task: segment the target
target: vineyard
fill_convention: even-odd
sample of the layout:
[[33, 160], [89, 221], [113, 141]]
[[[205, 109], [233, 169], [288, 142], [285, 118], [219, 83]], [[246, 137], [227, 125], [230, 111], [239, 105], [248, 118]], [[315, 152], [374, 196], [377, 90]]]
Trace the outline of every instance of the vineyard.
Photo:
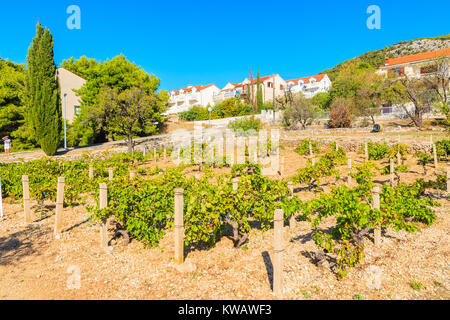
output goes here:
[[[429, 240], [448, 254], [449, 175], [448, 168], [450, 140], [436, 141], [432, 153], [408, 152], [409, 145], [399, 143], [389, 148], [386, 143], [364, 142], [358, 152], [349, 152], [335, 143], [327, 144], [306, 139], [297, 146], [282, 146], [280, 152], [282, 161], [277, 175], [265, 176], [260, 165], [250, 163], [249, 148], [245, 150], [246, 164], [235, 165], [221, 164], [195, 163], [196, 154], [190, 153], [190, 162], [176, 166], [170, 160], [172, 149], [155, 150], [149, 154], [104, 153], [95, 157], [87, 154], [77, 161], [42, 159], [20, 163], [0, 164], [0, 175], [5, 219], [0, 222], [0, 269], [14, 266], [20, 270], [27, 259], [38, 258], [37, 266], [48, 264], [47, 280], [53, 279], [50, 292], [57, 286], [56, 274], [64, 278], [70, 277], [67, 267], [81, 265], [83, 287], [76, 291], [65, 289], [66, 282], [58, 284], [66, 297], [119, 298], [223, 298], [221, 292], [225, 290], [227, 298], [271, 298], [274, 284], [273, 228], [275, 211], [283, 211], [283, 298], [304, 299], [313, 296], [339, 299], [339, 292], [332, 293], [334, 287], [359, 288], [352, 283], [358, 282], [362, 293], [367, 281], [360, 278], [363, 270], [390, 260], [389, 255], [402, 254], [401, 243], [429, 237], [428, 230], [443, 228], [439, 236]], [[182, 189], [183, 264], [175, 262], [173, 239], [177, 226], [175, 215], [176, 189]], [[438, 294], [448, 298], [448, 278], [445, 261], [443, 266], [433, 268], [442, 273], [439, 279], [428, 277], [429, 295]], [[0, 291], [4, 297], [16, 297], [21, 284], [32, 276], [11, 271], [11, 276], [2, 283], [16, 289], [11, 296], [7, 291]], [[193, 293], [184, 292], [194, 280], [206, 287]], [[58, 177], [64, 177], [63, 202], [58, 200]], [[55, 217], [55, 203], [64, 205], [62, 217]], [[106, 204], [101, 201], [100, 186], [106, 184]], [[262, 157], [276, 157], [270, 145]], [[383, 289], [366, 289], [375, 298]], [[33, 221], [25, 221], [28, 202]], [[56, 219], [61, 219], [62, 230], [55, 230]], [[43, 273], [39, 270], [32, 282], [40, 281]], [[206, 157], [208, 145], [202, 144], [200, 148]], [[360, 293], [355, 291], [344, 298], [350, 298]], [[329, 284], [319, 286], [320, 278]], [[103, 232], [107, 235], [106, 243], [102, 242]], [[94, 288], [108, 286], [104, 292]], [[388, 263], [383, 269], [387, 272], [390, 267]], [[115, 273], [128, 276], [115, 277]], [[187, 156], [181, 151], [177, 156]]]

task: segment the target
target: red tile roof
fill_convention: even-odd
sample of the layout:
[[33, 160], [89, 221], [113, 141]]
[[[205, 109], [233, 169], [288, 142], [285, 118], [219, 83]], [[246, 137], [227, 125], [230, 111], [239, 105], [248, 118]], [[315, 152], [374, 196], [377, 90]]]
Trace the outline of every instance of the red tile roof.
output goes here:
[[414, 62], [426, 60], [435, 59], [439, 57], [446, 56], [450, 55], [450, 48], [444, 48], [446, 49], [441, 49], [439, 50], [426, 52], [412, 55], [397, 58], [393, 58], [391, 59], [387, 57], [386, 57], [384, 66], [390, 66]]
[[327, 75], [325, 74], [321, 74], [319, 75], [311, 76], [309, 77], [301, 78], [290, 80], [286, 80], [286, 83], [293, 82], [297, 85], [298, 85], [299, 81], [303, 81], [304, 85], [305, 84], [309, 83], [312, 78], [316, 79], [316, 81], [321, 81]]
[[190, 88], [182, 88], [179, 90], [172, 90], [171, 93], [175, 93], [176, 95], [180, 94], [180, 91], [183, 90], [185, 94], [186, 93], [190, 93], [192, 92], [192, 88], [196, 88], [198, 92], [208, 88], [212, 86], [214, 86], [214, 84], [210, 84], [208, 85], [204, 85], [206, 86], [201, 85], [197, 86], [194, 86]]

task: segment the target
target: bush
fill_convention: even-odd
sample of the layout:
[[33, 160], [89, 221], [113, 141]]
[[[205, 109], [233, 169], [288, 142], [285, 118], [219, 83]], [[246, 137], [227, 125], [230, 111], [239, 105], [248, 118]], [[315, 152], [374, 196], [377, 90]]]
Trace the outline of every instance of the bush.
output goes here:
[[209, 120], [209, 112], [207, 107], [197, 106], [193, 106], [192, 108], [187, 111], [179, 113], [179, 120], [190, 121]]
[[[255, 111], [253, 106], [248, 104], [243, 104], [239, 98], [230, 98], [223, 101], [212, 107], [211, 119], [219, 119], [240, 116], [252, 115]], [[208, 108], [211, 106], [209, 105], [205, 107], [201, 106], [194, 106], [187, 111], [179, 113], [179, 119], [183, 121], [202, 121], [209, 120], [209, 113]]]
[[333, 101], [331, 106], [330, 119], [327, 125], [331, 128], [351, 128], [352, 118], [350, 111], [350, 109], [347, 104], [345, 99], [338, 98]]
[[450, 153], [450, 140], [441, 140], [437, 142], [436, 143], [436, 147], [437, 155], [440, 161], [445, 161], [448, 156]]
[[256, 135], [257, 132], [262, 128], [262, 124], [260, 120], [253, 117], [253, 116], [248, 118], [238, 119], [229, 123], [228, 127], [234, 130], [237, 136], [243, 136]]

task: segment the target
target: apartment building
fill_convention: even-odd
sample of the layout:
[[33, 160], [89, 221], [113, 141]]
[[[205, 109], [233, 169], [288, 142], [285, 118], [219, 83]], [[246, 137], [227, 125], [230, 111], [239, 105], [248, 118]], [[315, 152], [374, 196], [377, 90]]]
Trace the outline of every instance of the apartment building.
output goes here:
[[[256, 97], [257, 87], [257, 79], [253, 79], [253, 83], [248, 77], [239, 83], [229, 83], [217, 94], [213, 98], [215, 103], [218, 103], [229, 98], [241, 96], [239, 97], [245, 102], [247, 103], [249, 87]], [[263, 99], [264, 102], [268, 102], [273, 100], [273, 95], [278, 96], [282, 94], [286, 83], [277, 73], [273, 75], [265, 76], [260, 78], [260, 82], [262, 91]]]
[[433, 67], [430, 63], [437, 59], [442, 57], [446, 57], [450, 56], [450, 48], [443, 49], [432, 51], [396, 58], [385, 57], [385, 64], [378, 69], [376, 73], [386, 75], [389, 73], [394, 73], [400, 76], [406, 76], [416, 78], [420, 78], [427, 74], [434, 72]]
[[[376, 71], [377, 74], [387, 75], [393, 73], [399, 76], [406, 76], [410, 78], [421, 78], [436, 72], [436, 65], [432, 65], [434, 60], [445, 57], [450, 57], [450, 48], [443, 49], [395, 58], [385, 57], [385, 64]], [[408, 103], [404, 105], [392, 105], [381, 107], [381, 115], [388, 116], [390, 115], [398, 117], [406, 117], [404, 106], [409, 112], [413, 112], [414, 108], [414, 103]], [[431, 112], [431, 109], [426, 112]]]
[[81, 88], [86, 82], [86, 80], [64, 68], [59, 67], [61, 68], [57, 68], [57, 74], [60, 88], [61, 92], [61, 96], [62, 116], [65, 117], [68, 124], [72, 124], [80, 109], [81, 101], [80, 99], [73, 90], [77, 90]]
[[213, 105], [215, 104], [213, 97], [214, 95], [219, 93], [220, 89], [214, 84], [207, 85], [200, 85], [198, 86], [188, 85], [187, 88], [183, 88], [179, 90], [174, 90], [170, 92], [170, 96], [169, 103], [170, 106], [168, 110], [165, 114], [174, 114], [188, 110], [195, 105], [207, 106], [208, 104]]
[[327, 92], [331, 87], [332, 83], [327, 74], [317, 75], [308, 77], [289, 80], [286, 81], [286, 88], [291, 90], [292, 93], [296, 93], [300, 92], [304, 94], [308, 98], [310, 98], [321, 92]]
[[[257, 89], [257, 79], [252, 80], [248, 78], [238, 83], [230, 82], [221, 90], [216, 86], [212, 84], [205, 86], [188, 86], [186, 89], [174, 90], [170, 93], [170, 107], [166, 114], [173, 114], [189, 110], [192, 106], [197, 105], [206, 106], [209, 104], [213, 106], [223, 101], [233, 97], [239, 97], [244, 102], [248, 102], [248, 93], [250, 88], [254, 98], [256, 97]], [[301, 92], [309, 98], [320, 92], [325, 92], [329, 90], [331, 86], [331, 81], [327, 75], [319, 75], [285, 81], [279, 74], [260, 77], [260, 83], [264, 102], [272, 102], [274, 97], [278, 97], [284, 94], [287, 87], [289, 87], [293, 93]]]

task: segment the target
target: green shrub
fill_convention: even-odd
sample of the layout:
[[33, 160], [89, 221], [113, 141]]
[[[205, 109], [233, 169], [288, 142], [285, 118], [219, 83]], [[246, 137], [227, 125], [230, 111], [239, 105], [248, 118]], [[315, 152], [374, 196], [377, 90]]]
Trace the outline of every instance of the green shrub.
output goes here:
[[444, 140], [446, 139], [436, 142], [436, 150], [439, 161], [445, 161], [450, 153], [450, 140]]
[[259, 130], [262, 129], [262, 122], [258, 119], [252, 116], [252, 117], [240, 119], [235, 120], [229, 123], [228, 127], [234, 130], [235, 134], [238, 136], [247, 136], [256, 135]]
[[309, 144], [310, 140], [311, 141], [312, 147], [313, 153], [317, 153], [320, 151], [318, 147], [319, 143], [315, 141], [312, 141], [310, 139], [306, 139], [302, 141], [299, 147], [295, 148], [294, 151], [295, 152], [302, 156], [305, 155], [310, 155]]

